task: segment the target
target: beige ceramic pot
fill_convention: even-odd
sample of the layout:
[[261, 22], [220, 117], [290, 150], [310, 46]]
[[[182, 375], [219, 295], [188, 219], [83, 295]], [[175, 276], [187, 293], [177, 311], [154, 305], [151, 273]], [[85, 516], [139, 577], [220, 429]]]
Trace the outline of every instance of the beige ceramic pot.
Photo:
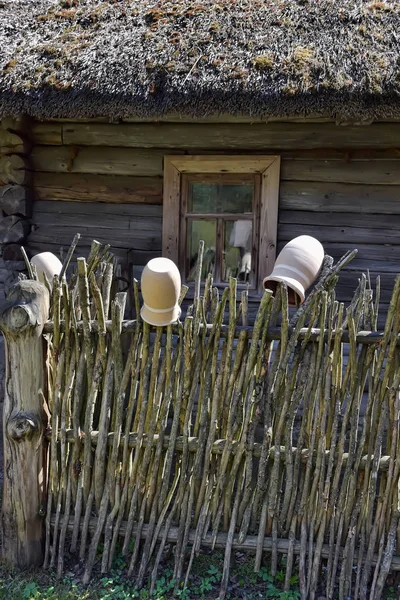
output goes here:
[[53, 281], [54, 275], [59, 275], [62, 269], [62, 265], [59, 259], [53, 254], [49, 252], [44, 252], [34, 256], [30, 261], [32, 265], [36, 267], [36, 270], [40, 281], [44, 284], [44, 274], [45, 274], [51, 286]]
[[273, 272], [263, 280], [264, 288], [275, 291], [278, 283], [282, 282], [286, 283], [288, 290], [288, 298], [291, 306], [296, 306], [304, 302], [306, 290], [314, 283], [321, 269], [324, 257], [324, 248], [318, 240], [310, 236], [305, 235], [292, 239], [282, 250], [275, 261]]
[[141, 310], [142, 319], [150, 325], [159, 326], [165, 326], [174, 323], [179, 319], [181, 312], [178, 302], [181, 290], [181, 277], [179, 271], [174, 262], [166, 258], [155, 258], [148, 262], [142, 273], [141, 284], [141, 288], [143, 299], [143, 306]]

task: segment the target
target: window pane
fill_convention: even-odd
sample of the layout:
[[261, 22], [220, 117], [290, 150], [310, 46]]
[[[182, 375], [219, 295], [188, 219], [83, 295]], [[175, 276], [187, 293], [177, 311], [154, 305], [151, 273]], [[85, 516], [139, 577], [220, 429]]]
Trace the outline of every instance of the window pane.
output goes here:
[[248, 182], [235, 184], [224, 184], [193, 182], [189, 182], [189, 189], [188, 208], [189, 212], [200, 213], [213, 213], [217, 214], [226, 213], [252, 213], [253, 191], [253, 184]]
[[230, 277], [236, 277], [238, 281], [245, 282], [249, 281], [251, 269], [252, 235], [252, 220], [238, 220], [236, 221], [225, 221], [225, 228], [224, 251], [223, 261], [222, 276], [223, 281], [228, 281]]
[[189, 219], [187, 229], [187, 254], [188, 276], [188, 281], [193, 281], [195, 277], [199, 243], [200, 239], [204, 241], [204, 252], [201, 280], [205, 280], [209, 273], [214, 275], [216, 256], [216, 221], [210, 220], [193, 220]]

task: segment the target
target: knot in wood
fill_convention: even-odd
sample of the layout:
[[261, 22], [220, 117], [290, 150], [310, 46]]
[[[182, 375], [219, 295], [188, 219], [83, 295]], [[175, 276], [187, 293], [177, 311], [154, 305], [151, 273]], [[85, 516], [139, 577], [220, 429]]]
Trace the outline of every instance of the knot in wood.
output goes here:
[[27, 413], [20, 412], [9, 419], [7, 423], [7, 433], [9, 438], [17, 442], [24, 440], [29, 440], [40, 432], [40, 423], [37, 416]]
[[29, 326], [30, 322], [30, 316], [29, 312], [26, 307], [22, 306], [16, 306], [11, 309], [10, 316], [10, 323], [15, 330], [22, 330]]
[[38, 326], [43, 326], [48, 319], [49, 305], [49, 294], [45, 286], [36, 281], [30, 280], [19, 281], [11, 287], [7, 296], [7, 302], [2, 308], [0, 315], [0, 326], [5, 334], [9, 333], [13, 336], [17, 335], [30, 329], [34, 329]]

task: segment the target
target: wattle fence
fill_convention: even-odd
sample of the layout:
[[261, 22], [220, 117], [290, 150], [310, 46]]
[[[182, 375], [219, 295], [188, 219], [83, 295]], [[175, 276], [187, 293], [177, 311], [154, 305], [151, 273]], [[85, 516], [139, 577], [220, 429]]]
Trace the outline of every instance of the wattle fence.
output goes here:
[[[226, 596], [232, 551], [237, 548], [252, 552], [256, 572], [265, 563], [274, 576], [282, 554], [285, 558], [285, 587], [289, 590], [291, 574], [298, 571], [302, 600], [314, 599], [322, 580], [326, 598], [380, 599], [390, 569], [400, 570], [397, 548], [399, 517], [399, 388], [400, 278], [396, 281], [384, 331], [376, 332], [379, 306], [379, 280], [376, 294], [364, 275], [348, 308], [334, 299], [339, 270], [353, 257], [347, 256], [335, 267], [327, 257], [321, 278], [304, 304], [290, 318], [286, 288], [282, 285], [274, 298], [268, 290], [262, 297], [254, 326], [247, 326], [247, 292], [238, 297], [234, 279], [222, 293], [208, 280], [203, 290], [197, 280], [194, 301], [181, 324], [155, 329], [139, 320], [124, 321], [126, 293], [118, 293], [112, 299], [113, 265], [95, 243], [88, 261], [78, 258], [78, 272], [69, 280], [54, 278], [50, 306], [50, 320], [46, 322], [49, 294], [40, 283], [29, 280], [17, 283], [0, 318], [7, 345], [7, 389], [5, 403], [5, 477], [3, 511], [4, 558], [21, 565], [41, 562], [63, 574], [66, 551], [84, 562], [83, 583], [89, 582], [95, 565], [106, 574], [119, 547], [127, 558], [128, 574], [137, 585], [154, 587], [167, 545], [174, 544], [174, 579], [179, 590], [187, 583], [193, 558], [206, 547], [225, 549], [220, 599]], [[133, 283], [136, 315], [140, 314], [138, 282]]]

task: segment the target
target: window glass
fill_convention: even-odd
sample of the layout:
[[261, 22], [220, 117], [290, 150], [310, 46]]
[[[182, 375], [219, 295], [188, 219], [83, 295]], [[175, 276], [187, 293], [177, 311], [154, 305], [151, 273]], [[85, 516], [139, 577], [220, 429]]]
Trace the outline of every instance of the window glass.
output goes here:
[[222, 266], [222, 280], [225, 282], [229, 281], [229, 277], [235, 277], [241, 282], [248, 282], [250, 277], [252, 256], [252, 220], [238, 220], [236, 221], [226, 221], [224, 235], [224, 248]]
[[[186, 250], [186, 276], [189, 282], [194, 280], [199, 240], [204, 240], [205, 245], [202, 275], [202, 281], [211, 273], [216, 283], [227, 283], [230, 277], [235, 277], [242, 282], [250, 281], [253, 243], [253, 221], [254, 179], [236, 179], [231, 177], [217, 176], [215, 180], [196, 178], [188, 179], [187, 194], [187, 210], [186, 225], [187, 229]], [[197, 219], [195, 215], [205, 216]]]
[[191, 212], [201, 214], [221, 214], [225, 213], [244, 214], [252, 212], [253, 194], [253, 184], [250, 182], [234, 184], [226, 184], [197, 182], [191, 181], [189, 185], [188, 210]]
[[201, 239], [205, 242], [201, 280], [205, 280], [210, 272], [214, 277], [216, 260], [216, 252], [217, 224], [215, 220], [200, 220], [189, 219], [187, 226], [187, 265], [188, 281], [194, 281], [195, 277], [199, 243]]

